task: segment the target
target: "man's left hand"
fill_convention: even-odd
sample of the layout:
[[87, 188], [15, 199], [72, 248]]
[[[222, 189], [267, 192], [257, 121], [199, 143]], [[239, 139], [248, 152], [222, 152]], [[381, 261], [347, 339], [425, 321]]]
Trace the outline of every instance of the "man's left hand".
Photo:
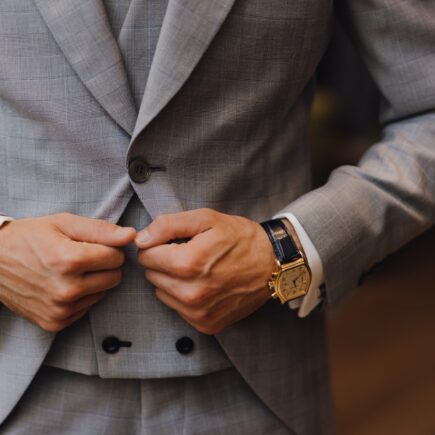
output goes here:
[[[145, 276], [156, 288], [156, 295], [165, 304], [176, 311], [189, 323], [199, 331], [206, 334], [216, 334], [228, 326], [246, 317], [261, 307], [271, 296], [267, 283], [275, 268], [275, 256], [270, 242], [266, 233], [258, 223], [239, 216], [226, 215], [210, 209], [199, 209], [190, 211], [158, 216], [146, 229], [137, 234], [136, 243], [139, 249], [138, 260], [145, 268]], [[182, 243], [173, 243], [178, 239], [189, 239]]]

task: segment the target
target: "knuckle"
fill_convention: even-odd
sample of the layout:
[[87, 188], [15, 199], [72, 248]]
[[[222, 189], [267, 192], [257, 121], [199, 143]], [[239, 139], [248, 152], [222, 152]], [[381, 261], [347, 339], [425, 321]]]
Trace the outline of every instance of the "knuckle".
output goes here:
[[180, 277], [185, 278], [189, 278], [193, 276], [193, 272], [191, 269], [191, 265], [189, 261], [185, 257], [179, 259], [175, 262], [174, 263], [172, 267], [175, 274]]
[[60, 267], [61, 259], [61, 254], [59, 251], [55, 250], [56, 251], [50, 251], [46, 253], [43, 259], [43, 262], [46, 267], [51, 270], [56, 270]]
[[207, 324], [210, 320], [211, 317], [209, 311], [207, 310], [203, 310], [199, 309], [192, 313], [191, 316], [192, 320], [200, 324]]
[[72, 250], [63, 249], [51, 255], [47, 259], [47, 266], [63, 274], [74, 272], [81, 264], [79, 256], [71, 251]]
[[46, 254], [43, 260], [43, 264], [46, 265], [44, 266], [51, 270], [56, 270], [58, 265], [58, 258], [56, 255], [52, 255]]
[[209, 324], [211, 325], [197, 325], [196, 328], [198, 331], [206, 335], [214, 335], [221, 331], [219, 329], [217, 326], [213, 325]]
[[144, 271], [144, 275], [147, 281], [148, 281], [152, 283], [153, 281], [153, 271], [149, 270], [150, 269], [145, 269]]
[[72, 302], [76, 300], [80, 294], [81, 290], [80, 287], [76, 284], [71, 283], [61, 286], [56, 290], [55, 299], [57, 302], [66, 303]]
[[118, 260], [119, 266], [122, 266], [124, 264], [125, 260], [125, 253], [120, 249], [117, 250], [118, 254]]
[[137, 253], [137, 257], [139, 261], [145, 265], [148, 263], [151, 257], [151, 256], [148, 250], [144, 249], [138, 249]]
[[156, 288], [155, 293], [155, 294], [158, 300], [159, 299], [162, 303], [164, 299], [162, 295], [163, 295], [163, 292], [158, 288]]
[[208, 219], [213, 219], [216, 217], [217, 213], [216, 211], [210, 208], [202, 208], [201, 210], [200, 208], [200, 213], [205, 217]]
[[78, 256], [71, 252], [66, 252], [68, 253], [64, 253], [62, 258], [61, 259], [61, 267], [63, 271], [68, 272], [74, 272], [80, 265], [81, 264], [80, 259]]
[[193, 269], [190, 264], [186, 261], [181, 261], [174, 265], [173, 269], [176, 275], [182, 278], [190, 278], [194, 276], [195, 276], [194, 270]]
[[71, 313], [71, 308], [67, 306], [63, 306], [55, 305], [51, 308], [51, 317], [53, 321], [60, 321], [66, 319], [71, 316], [72, 312]]
[[124, 264], [125, 260], [125, 255], [123, 251], [119, 249], [117, 249], [110, 255], [112, 255], [111, 262], [111, 264], [112, 262], [114, 267], [120, 267]]
[[187, 293], [182, 296], [182, 301], [185, 305], [193, 307], [201, 307], [204, 303], [206, 299], [206, 295], [204, 291], [200, 288], [198, 288], [193, 291], [191, 291]]
[[196, 253], [192, 253], [179, 259], [178, 263], [174, 267], [175, 273], [183, 278], [191, 278], [199, 275], [203, 272], [205, 265], [204, 257]]
[[39, 324], [40, 327], [45, 330], [49, 332], [55, 332], [53, 333], [59, 332], [65, 328], [65, 326], [63, 322], [59, 321], [41, 321]]

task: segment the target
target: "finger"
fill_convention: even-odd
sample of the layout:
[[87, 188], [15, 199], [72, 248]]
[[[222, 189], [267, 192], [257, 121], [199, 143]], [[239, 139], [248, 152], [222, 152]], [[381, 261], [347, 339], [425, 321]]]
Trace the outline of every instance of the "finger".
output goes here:
[[164, 290], [157, 288], [156, 289], [156, 297], [163, 303], [168, 307], [176, 311], [180, 311], [181, 312], [185, 310], [185, 308], [175, 297], [168, 293]]
[[182, 246], [174, 244], [175, 245], [161, 245], [145, 250], [138, 250], [138, 262], [147, 269], [158, 271], [174, 276], [182, 275], [177, 273], [181, 263], [185, 263], [187, 265], [190, 254], [184, 250]]
[[32, 310], [20, 305], [5, 303], [8, 308], [20, 316], [23, 317], [36, 324], [45, 330], [51, 332], [59, 332], [85, 315], [89, 310], [92, 305], [102, 299], [101, 295], [93, 296], [93, 300], [83, 301], [83, 308], [76, 311], [71, 311], [72, 314], [63, 318], [57, 318], [49, 313], [49, 307], [44, 307], [45, 309]]
[[46, 322], [62, 322], [66, 320], [80, 311], [87, 309], [89, 310], [93, 305], [102, 300], [107, 292], [101, 292], [87, 296], [81, 298], [75, 302], [69, 303], [55, 303], [49, 306], [45, 306], [38, 311], [38, 316], [43, 318]]
[[78, 286], [84, 289], [81, 297], [107, 291], [119, 285], [122, 277], [122, 273], [120, 269], [115, 269], [111, 270], [89, 273], [81, 276], [78, 281]]
[[72, 240], [106, 245], [116, 247], [121, 247], [133, 242], [137, 231], [133, 228], [127, 227], [121, 227], [106, 221], [92, 218], [83, 217], [68, 213], [64, 213], [55, 216], [55, 224], [62, 232]]
[[165, 291], [157, 287], [156, 292], [156, 297], [163, 303], [168, 307], [176, 311], [181, 315], [188, 316], [188, 308], [172, 295]]
[[172, 295], [173, 297], [178, 299], [185, 292], [182, 288], [185, 284], [179, 280], [168, 275], [157, 271], [147, 269], [145, 273], [146, 278], [154, 287], [159, 288]]
[[198, 331], [202, 328], [199, 322], [194, 320], [191, 312], [187, 310], [185, 306], [183, 305], [177, 300], [172, 296], [166, 292], [160, 289], [156, 289], [156, 297], [165, 305], [169, 308], [175, 311], [188, 323]]
[[204, 274], [218, 259], [225, 255], [227, 251], [225, 247], [221, 246], [224, 242], [215, 231], [211, 230], [202, 233], [198, 235], [186, 244], [171, 244], [169, 245], [165, 244], [138, 251], [138, 260], [145, 268], [163, 272], [171, 275], [175, 277], [186, 278], [192, 278], [196, 276]]
[[187, 307], [181, 303], [171, 295], [164, 291], [160, 289], [156, 289], [156, 297], [164, 304], [169, 308], [175, 311], [187, 322], [196, 329], [200, 330], [206, 327], [209, 320], [207, 317], [209, 316], [207, 309], [199, 308], [195, 308]]
[[[92, 243], [80, 242], [75, 242], [72, 248], [68, 247], [65, 249], [71, 249], [72, 253], [66, 254], [65, 262], [71, 262], [70, 266], [71, 272], [76, 273], [116, 269], [123, 265], [125, 258], [124, 252], [120, 249]], [[66, 264], [66, 268], [68, 271], [68, 264]]]
[[214, 323], [206, 324], [208, 323], [199, 322], [195, 320], [191, 317], [182, 313], [177, 313], [189, 324], [199, 332], [203, 334], [209, 335], [213, 335], [217, 334], [223, 330], [224, 329], [222, 326], [214, 325]]
[[[147, 270], [145, 274], [146, 278], [161, 292], [165, 293], [173, 299], [178, 304], [173, 306], [175, 309], [183, 311], [198, 310], [206, 309], [219, 302], [223, 298], [223, 293], [218, 295], [201, 288], [198, 284], [180, 280], [156, 271]], [[180, 307], [186, 307], [183, 309]]]
[[75, 302], [71, 304], [59, 304], [56, 308], [69, 310], [69, 317], [73, 316], [77, 313], [83, 310], [88, 309], [88, 310], [94, 305], [102, 300], [106, 295], [107, 291], [100, 291], [100, 292], [88, 295], [81, 298]]
[[219, 333], [228, 326], [244, 318], [253, 312], [250, 306], [237, 314], [232, 311], [227, 301], [222, 301], [211, 309], [203, 308], [191, 309], [187, 309], [183, 306], [179, 306], [177, 301], [171, 299], [171, 296], [164, 292], [160, 292], [157, 297], [166, 305], [177, 311], [178, 314], [188, 323], [200, 332], [209, 335], [214, 335]]
[[137, 234], [135, 241], [136, 245], [141, 249], [145, 249], [167, 243], [169, 241], [181, 238], [190, 238], [211, 228], [216, 220], [218, 212], [208, 209], [199, 209], [172, 214], [159, 215], [154, 221], [143, 230]]
[[[121, 281], [121, 269], [113, 269], [115, 270], [87, 273], [78, 277], [74, 277], [68, 281], [60, 284], [57, 289], [53, 291], [53, 295], [51, 298], [54, 306], [66, 306], [79, 300], [86, 296], [106, 291], [117, 286]], [[49, 306], [47, 310], [49, 313]]]
[[50, 332], [59, 332], [72, 324], [78, 320], [82, 317], [89, 311], [89, 307], [85, 308], [76, 312], [70, 316], [63, 319], [56, 319], [52, 316], [38, 312], [39, 313], [35, 313], [24, 309], [21, 310], [20, 315], [21, 315], [39, 326], [43, 329]]

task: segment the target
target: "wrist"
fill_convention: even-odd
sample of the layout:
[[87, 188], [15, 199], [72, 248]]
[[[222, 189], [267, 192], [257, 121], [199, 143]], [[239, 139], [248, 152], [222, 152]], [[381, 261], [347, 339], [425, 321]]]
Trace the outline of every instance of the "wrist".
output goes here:
[[322, 261], [318, 252], [310, 237], [296, 216], [289, 212], [287, 213], [278, 213], [272, 218], [277, 219], [286, 219], [297, 233], [297, 238], [300, 242], [307, 263], [311, 271], [311, 281], [310, 288], [306, 297], [300, 300], [298, 304], [292, 302], [289, 308], [299, 308], [298, 313], [299, 317], [305, 317], [314, 309], [325, 296], [321, 294], [319, 288], [324, 282], [324, 275]]
[[269, 288], [272, 292], [272, 297], [279, 299], [282, 304], [301, 298], [307, 294], [311, 281], [311, 272], [306, 261], [299, 239], [295, 240], [291, 234], [291, 230], [295, 233], [293, 227], [288, 228], [286, 222], [282, 219], [273, 219], [261, 223], [269, 238], [276, 256], [277, 270], [272, 275], [268, 283]]

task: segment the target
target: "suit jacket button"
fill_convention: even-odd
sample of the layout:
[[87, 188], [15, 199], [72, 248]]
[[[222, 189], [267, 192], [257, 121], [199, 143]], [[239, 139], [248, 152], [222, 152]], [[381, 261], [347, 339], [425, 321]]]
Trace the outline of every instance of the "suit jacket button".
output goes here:
[[118, 338], [113, 336], [110, 336], [103, 339], [102, 343], [102, 347], [105, 352], [111, 354], [118, 352], [121, 346], [121, 342]]
[[128, 172], [130, 177], [134, 182], [139, 183], [144, 183], [149, 179], [151, 174], [151, 170], [150, 166], [147, 161], [143, 158], [137, 157], [129, 161], [128, 166]]
[[184, 355], [190, 353], [194, 348], [194, 344], [193, 340], [189, 337], [183, 337], [179, 339], [178, 339], [175, 344], [176, 348], [179, 353]]

